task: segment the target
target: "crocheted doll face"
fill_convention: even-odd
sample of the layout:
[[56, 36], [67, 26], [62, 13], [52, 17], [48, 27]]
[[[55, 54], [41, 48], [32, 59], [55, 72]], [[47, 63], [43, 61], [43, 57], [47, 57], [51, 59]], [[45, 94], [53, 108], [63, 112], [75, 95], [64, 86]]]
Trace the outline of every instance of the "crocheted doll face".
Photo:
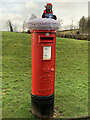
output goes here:
[[49, 6], [46, 6], [47, 11], [48, 10], [52, 10], [52, 6], [51, 5], [47, 5]]

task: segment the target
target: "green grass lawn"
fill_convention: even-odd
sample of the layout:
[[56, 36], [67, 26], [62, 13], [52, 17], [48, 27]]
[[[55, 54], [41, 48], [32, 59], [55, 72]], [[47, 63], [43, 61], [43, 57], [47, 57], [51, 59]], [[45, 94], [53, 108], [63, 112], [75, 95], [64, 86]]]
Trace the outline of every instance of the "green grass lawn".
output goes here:
[[[55, 118], [66, 118], [71, 117], [84, 116], [88, 115], [88, 41], [77, 40], [64, 38], [58, 38], [57, 36], [56, 43], [56, 64], [55, 85], [55, 108], [57, 109], [56, 113]], [[2, 33], [2, 92], [3, 96], [2, 103], [2, 117], [5, 118], [34, 118], [30, 111], [31, 103], [30, 93], [31, 91], [31, 39], [30, 34], [17, 33], [3, 32]]]

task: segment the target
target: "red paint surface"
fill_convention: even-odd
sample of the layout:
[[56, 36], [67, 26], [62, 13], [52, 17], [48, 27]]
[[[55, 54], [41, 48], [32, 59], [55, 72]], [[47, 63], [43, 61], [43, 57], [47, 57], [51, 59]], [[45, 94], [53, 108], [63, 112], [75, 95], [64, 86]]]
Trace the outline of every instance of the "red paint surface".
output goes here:
[[[32, 94], [35, 95], [42, 96], [46, 96], [50, 95], [54, 93], [55, 79], [55, 56], [56, 50], [55, 52], [56, 48], [56, 32], [54, 31], [42, 30], [44, 31], [38, 30], [32, 30], [31, 33], [31, 49], [32, 53], [31, 51], [32, 59]], [[51, 60], [43, 60], [43, 46], [51, 46]], [[47, 37], [53, 37], [53, 40], [44, 40], [44, 38], [46, 38]], [[46, 32], [47, 33], [51, 34], [48, 36], [46, 36]], [[44, 37], [43, 40], [41, 40], [41, 37]]]

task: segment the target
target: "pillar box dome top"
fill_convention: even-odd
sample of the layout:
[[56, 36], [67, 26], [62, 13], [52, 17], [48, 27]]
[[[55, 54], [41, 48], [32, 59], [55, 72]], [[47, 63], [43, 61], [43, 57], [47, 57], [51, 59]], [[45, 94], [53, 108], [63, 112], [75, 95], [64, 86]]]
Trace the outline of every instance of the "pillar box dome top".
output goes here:
[[29, 30], [56, 30], [60, 28], [60, 25], [57, 20], [46, 18], [34, 18], [36, 19], [28, 20], [28, 23], [27, 21], [26, 25]]

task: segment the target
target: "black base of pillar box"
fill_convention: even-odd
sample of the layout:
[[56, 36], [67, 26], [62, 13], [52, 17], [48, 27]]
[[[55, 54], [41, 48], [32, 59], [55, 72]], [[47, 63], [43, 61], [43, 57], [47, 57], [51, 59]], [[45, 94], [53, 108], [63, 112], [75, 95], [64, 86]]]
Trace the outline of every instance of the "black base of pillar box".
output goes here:
[[32, 114], [33, 114], [38, 117], [41, 118], [51, 118], [53, 116], [54, 110], [54, 94], [53, 94], [49, 96], [39, 96], [31, 94], [31, 110]]

